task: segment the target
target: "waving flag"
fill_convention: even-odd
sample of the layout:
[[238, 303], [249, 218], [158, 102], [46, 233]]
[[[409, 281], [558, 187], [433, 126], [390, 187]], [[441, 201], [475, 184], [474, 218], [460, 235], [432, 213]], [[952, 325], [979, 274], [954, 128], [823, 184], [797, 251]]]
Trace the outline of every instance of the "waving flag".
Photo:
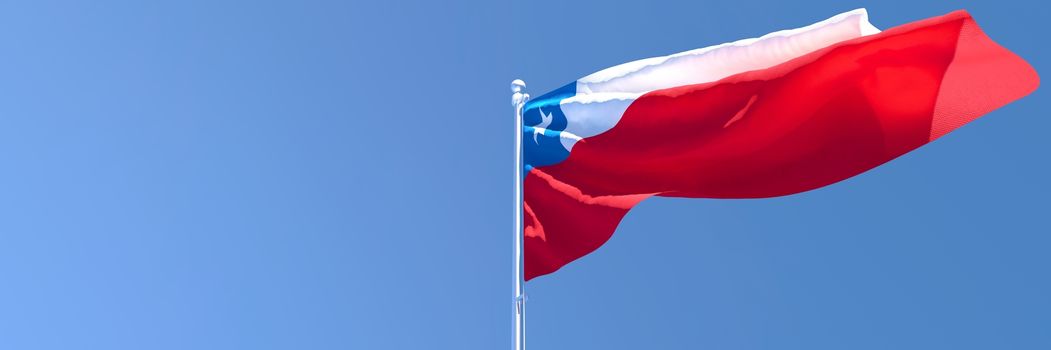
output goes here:
[[761, 198], [799, 193], [841, 181], [896, 158], [1035, 90], [1040, 80], [1031, 66], [987, 37], [965, 10], [880, 31], [869, 23], [864, 9], [848, 12], [810, 26], [772, 33], [761, 37], [623, 64], [594, 73], [528, 102], [523, 113], [525, 276], [526, 280], [552, 272], [598, 248], [610, 238], [625, 212], [649, 196], [705, 198]]

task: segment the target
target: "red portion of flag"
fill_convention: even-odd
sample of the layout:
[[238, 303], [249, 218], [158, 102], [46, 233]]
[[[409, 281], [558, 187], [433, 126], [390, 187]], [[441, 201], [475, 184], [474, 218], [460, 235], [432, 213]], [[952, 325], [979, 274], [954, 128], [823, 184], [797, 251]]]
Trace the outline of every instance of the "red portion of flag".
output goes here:
[[943, 16], [916, 22], [819, 50], [771, 68], [736, 75], [713, 83], [684, 86], [647, 93], [630, 105], [617, 125], [609, 131], [577, 142], [568, 158], [559, 164], [532, 169], [525, 179], [525, 279], [550, 273], [605, 244], [628, 209], [649, 196], [712, 198], [756, 198], [788, 195], [821, 187], [849, 178], [900, 156], [1034, 90], [1040, 82], [1035, 71], [1020, 58], [989, 40], [964, 10]]

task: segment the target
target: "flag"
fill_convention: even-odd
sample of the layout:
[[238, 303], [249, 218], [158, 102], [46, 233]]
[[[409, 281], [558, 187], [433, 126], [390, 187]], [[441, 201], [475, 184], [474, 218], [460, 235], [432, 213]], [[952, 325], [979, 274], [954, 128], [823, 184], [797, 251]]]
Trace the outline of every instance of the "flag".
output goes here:
[[959, 11], [881, 31], [870, 25], [864, 8], [842, 14], [809, 26], [666, 56], [640, 60], [602, 70], [527, 102], [523, 112], [524, 194], [524, 279], [548, 274], [598, 248], [610, 238], [623, 216], [637, 203], [652, 196], [702, 198], [757, 198], [783, 196], [823, 187], [862, 173], [934, 140], [980, 116], [1033, 92], [1040, 82], [1036, 72], [1024, 60], [989, 39], [967, 12]]

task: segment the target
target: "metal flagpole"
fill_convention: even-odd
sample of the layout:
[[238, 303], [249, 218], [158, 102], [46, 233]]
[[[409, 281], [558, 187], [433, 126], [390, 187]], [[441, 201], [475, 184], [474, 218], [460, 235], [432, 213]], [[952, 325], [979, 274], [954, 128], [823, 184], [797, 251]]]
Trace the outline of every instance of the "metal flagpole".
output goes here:
[[523, 129], [523, 108], [530, 96], [522, 91], [526, 85], [522, 80], [516, 79], [511, 83], [512, 97], [512, 103], [515, 109], [515, 160], [514, 231], [513, 275], [514, 279], [513, 286], [514, 350], [525, 350], [525, 308], [524, 277], [522, 268], [523, 258], [523, 224], [522, 219], [523, 169], [522, 135]]

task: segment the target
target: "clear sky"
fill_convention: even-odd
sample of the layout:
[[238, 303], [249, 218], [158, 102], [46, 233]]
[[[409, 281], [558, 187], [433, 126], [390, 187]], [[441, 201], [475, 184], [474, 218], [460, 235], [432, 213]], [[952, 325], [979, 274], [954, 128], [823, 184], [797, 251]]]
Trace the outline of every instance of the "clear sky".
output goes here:
[[[369, 2], [359, 1], [35, 1], [0, 3], [0, 349], [502, 349], [511, 346], [512, 113], [508, 82], [521, 77], [535, 96], [604, 67], [809, 24], [855, 7], [868, 7], [875, 26], [886, 28], [965, 7], [993, 39], [1027, 59], [1041, 74], [1050, 74], [1046, 6], [1036, 1], [939, 2], [899, 1], [754, 2], [668, 1]], [[805, 194], [766, 200], [649, 199], [630, 212], [608, 245], [556, 273], [530, 282], [528, 345], [541, 349], [1051, 349], [1051, 215], [1050, 105], [1046, 87], [892, 163], [847, 181]]]

